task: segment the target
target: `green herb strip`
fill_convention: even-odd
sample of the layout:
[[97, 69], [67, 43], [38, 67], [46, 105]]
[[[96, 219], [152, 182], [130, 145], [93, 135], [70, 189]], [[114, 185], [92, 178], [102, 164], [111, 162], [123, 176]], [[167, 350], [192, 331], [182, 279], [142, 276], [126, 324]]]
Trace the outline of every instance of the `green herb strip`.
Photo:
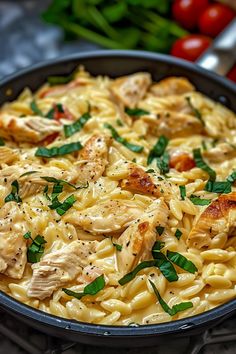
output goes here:
[[47, 147], [39, 147], [36, 151], [35, 156], [48, 158], [65, 155], [68, 154], [81, 150], [83, 147], [80, 142], [73, 142], [75, 143], [71, 143], [63, 145], [59, 147], [45, 148]]
[[17, 180], [15, 180], [11, 183], [12, 189], [10, 194], [6, 196], [5, 201], [5, 203], [13, 201], [17, 203], [23, 202], [22, 201], [22, 200], [19, 195], [19, 185]]
[[28, 247], [27, 252], [27, 259], [29, 263], [35, 263], [39, 262], [42, 255], [44, 251], [45, 246], [43, 245], [47, 242], [46, 241], [41, 235], [37, 235], [34, 240], [31, 236], [31, 232], [29, 230], [27, 233], [22, 236], [26, 239], [31, 239], [32, 241], [31, 245]]
[[211, 181], [209, 180], [205, 186], [204, 190], [209, 191], [207, 192], [222, 193], [226, 194], [231, 193], [232, 189], [231, 188], [231, 183], [228, 181]]
[[122, 251], [122, 245], [121, 245], [114, 243], [113, 244], [117, 251], [120, 251], [118, 252]]
[[22, 177], [27, 176], [38, 172], [39, 171], [30, 171], [26, 172], [19, 176]]
[[78, 299], [80, 299], [85, 296], [88, 295], [95, 295], [105, 287], [105, 280], [104, 275], [102, 275], [98, 277], [84, 288], [83, 292], [79, 293], [75, 292], [65, 288], [62, 288], [62, 292], [63, 290], [67, 295], [72, 296]]
[[170, 158], [168, 153], [167, 152], [163, 152], [165, 153], [159, 158], [157, 158], [157, 165], [160, 170], [160, 173], [165, 175], [165, 174], [169, 172], [169, 160]]
[[215, 181], [216, 177], [216, 172], [209, 166], [206, 163], [203, 159], [201, 153], [200, 149], [194, 149], [193, 152], [195, 162], [197, 167], [203, 170], [208, 173], [209, 176], [211, 181]]
[[176, 281], [178, 280], [178, 276], [174, 267], [170, 261], [166, 258], [166, 256], [157, 249], [154, 248], [158, 246], [155, 243], [154, 246], [152, 249], [152, 253], [153, 257], [156, 261], [156, 267], [158, 267], [166, 279], [170, 282]]
[[157, 225], [156, 230], [159, 235], [160, 237], [164, 231], [164, 227], [160, 226], [158, 226]]
[[186, 187], [184, 186], [179, 186], [180, 194], [182, 200], [184, 200], [186, 196]]
[[182, 233], [178, 228], [175, 233], [175, 237], [179, 240], [181, 238], [182, 234]]
[[72, 195], [67, 198], [61, 203], [57, 198], [58, 197], [54, 197], [54, 198], [51, 205], [49, 205], [49, 208], [53, 210], [55, 209], [57, 213], [61, 216], [66, 213], [67, 210], [71, 208], [76, 201], [76, 199], [74, 195]]
[[33, 112], [37, 115], [42, 116], [40, 117], [44, 117], [44, 114], [43, 113], [39, 108], [35, 100], [34, 100], [30, 103], [30, 107]]
[[110, 124], [106, 123], [105, 122], [104, 126], [111, 131], [113, 139], [120, 143], [130, 150], [134, 152], [139, 153], [143, 151], [144, 147], [142, 146], [132, 144], [128, 142], [125, 138], [121, 137], [118, 133]]
[[186, 102], [187, 100], [188, 104], [192, 110], [196, 118], [201, 122], [204, 127], [205, 125], [205, 123], [202, 117], [202, 115], [200, 111], [196, 108], [193, 105], [191, 101], [191, 98], [190, 97], [186, 97]]
[[150, 152], [148, 156], [147, 163], [148, 165], [151, 164], [154, 159], [159, 158], [163, 155], [167, 146], [169, 141], [166, 137], [162, 135], [158, 140], [156, 144], [154, 146]]
[[156, 266], [156, 260], [151, 260], [147, 261], [144, 261], [138, 264], [132, 271], [128, 273], [118, 281], [120, 285], [123, 285], [129, 282], [134, 279], [137, 274], [142, 270], [146, 268], [148, 268]]
[[236, 171], [232, 172], [227, 178], [227, 181], [231, 183], [232, 185], [236, 180]]
[[53, 178], [55, 177], [45, 176], [41, 176], [43, 177], [39, 177], [44, 180], [45, 180], [50, 183], [55, 183], [57, 186], [57, 184], [62, 185], [66, 185], [76, 190], [87, 188], [88, 188], [89, 184], [87, 181], [86, 185], [79, 185], [77, 186], [68, 182], [64, 180]]
[[56, 111], [61, 112], [59, 113], [64, 113], [64, 109], [62, 104], [59, 103], [54, 106], [56, 107], [54, 107], [48, 111], [48, 112], [45, 116], [45, 118], [52, 119], [54, 119], [54, 115]]
[[168, 305], [162, 298], [154, 283], [150, 280], [149, 281], [159, 302], [164, 311], [170, 315], [170, 316], [174, 316], [175, 315], [179, 312], [193, 307], [193, 303], [191, 302], [184, 302], [174, 305], [171, 309]]
[[5, 144], [4, 140], [2, 140], [4, 139], [0, 137], [0, 146], [4, 146]]
[[190, 201], [195, 205], [203, 206], [208, 205], [210, 204], [212, 200], [210, 199], [203, 199], [197, 196], [193, 195], [190, 196]]
[[181, 268], [185, 270], [190, 273], [194, 273], [193, 274], [197, 271], [198, 271], [197, 267], [189, 260], [185, 257], [177, 252], [173, 252], [168, 250], [167, 253], [167, 258], [172, 262]]
[[147, 115], [151, 113], [143, 109], [137, 108], [132, 109], [128, 108], [125, 108], [125, 113], [126, 113], [131, 116], [138, 117], [142, 116], [143, 115]]
[[76, 121], [72, 124], [68, 125], [64, 125], [64, 133], [66, 138], [70, 137], [71, 136], [77, 132], [78, 132], [83, 128], [86, 123], [91, 117], [90, 113], [86, 112]]
[[52, 86], [57, 85], [61, 85], [66, 84], [73, 80], [74, 78], [74, 74], [70, 74], [72, 75], [64, 76], [49, 76], [47, 79], [48, 83]]
[[159, 240], [155, 242], [153, 248], [152, 247], [152, 252], [156, 252], [161, 250], [165, 245], [165, 242], [161, 241], [159, 241]]

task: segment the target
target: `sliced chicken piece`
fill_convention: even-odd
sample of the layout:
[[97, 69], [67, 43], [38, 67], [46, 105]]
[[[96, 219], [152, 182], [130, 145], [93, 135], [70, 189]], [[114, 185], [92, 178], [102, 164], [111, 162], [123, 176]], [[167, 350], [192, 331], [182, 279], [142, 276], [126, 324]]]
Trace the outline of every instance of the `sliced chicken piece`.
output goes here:
[[18, 206], [16, 202], [7, 202], [0, 210], [0, 273], [4, 274], [15, 279], [21, 279], [24, 271], [27, 260], [26, 252], [27, 254], [26, 240], [22, 237], [26, 231], [25, 227], [24, 222], [23, 214]]
[[57, 251], [45, 255], [39, 263], [35, 263], [32, 267], [33, 273], [27, 292], [28, 296], [37, 298], [41, 300], [51, 296], [53, 292], [67, 283], [73, 280], [81, 273], [83, 268], [88, 265], [88, 256], [94, 252], [96, 247], [97, 241], [85, 241], [77, 240], [79, 241], [74, 241]]
[[154, 201], [147, 209], [140, 218], [136, 219], [124, 232], [117, 241], [118, 244], [122, 246], [122, 250], [117, 254], [118, 260], [118, 264], [119, 270], [125, 273], [129, 271], [141, 261], [145, 259], [149, 259], [151, 256], [151, 250], [155, 241], [156, 241], [157, 233], [155, 227], [158, 226], [166, 226], [169, 210], [166, 204], [162, 198]]
[[169, 95], [181, 95], [195, 90], [194, 86], [185, 78], [183, 77], [168, 77], [151, 86], [150, 91], [150, 92], [156, 96], [161, 97], [165, 97]]
[[236, 149], [233, 144], [223, 143], [219, 143], [213, 148], [209, 150], [203, 152], [203, 154], [210, 162], [217, 163], [225, 161], [236, 157]]
[[114, 232], [120, 232], [129, 226], [131, 222], [142, 215], [144, 210], [135, 203], [134, 201], [122, 200], [107, 200], [103, 202], [97, 204], [80, 212], [74, 212], [70, 214], [65, 215], [63, 220], [71, 223], [81, 228], [94, 234], [104, 234]]
[[141, 168], [131, 164], [131, 166], [129, 169], [129, 174], [126, 178], [121, 181], [121, 188], [131, 191], [134, 193], [138, 193], [151, 195], [155, 197], [160, 197], [161, 193], [159, 188], [155, 185], [150, 175], [147, 173]]
[[59, 132], [63, 129], [59, 122], [38, 116], [32, 116], [22, 117], [22, 118], [6, 114], [2, 114], [0, 117], [0, 135], [4, 138], [11, 139], [18, 142], [22, 142], [37, 143], [41, 141], [50, 135], [54, 133]]
[[79, 173], [79, 180], [82, 182], [92, 181], [96, 181], [100, 177], [101, 177], [108, 163], [108, 153], [109, 147], [111, 143], [111, 137], [103, 134], [96, 134], [91, 137], [86, 143], [82, 150], [80, 152], [78, 158], [78, 164], [77, 162]]
[[19, 158], [19, 153], [17, 151], [6, 146], [1, 146], [0, 149], [0, 164], [10, 164], [14, 161], [18, 160]]
[[204, 247], [208, 247], [211, 243], [213, 239], [222, 234], [226, 235], [231, 236], [236, 226], [236, 192], [232, 192], [232, 193], [220, 196], [215, 200], [203, 211], [194, 227], [192, 229], [188, 237], [187, 242], [188, 246], [200, 249]]
[[113, 94], [116, 98], [124, 104], [125, 107], [134, 108], [143, 97], [146, 93], [151, 83], [151, 77], [149, 73], [144, 73], [140, 72], [135, 74], [118, 78], [114, 80], [110, 87]]
[[166, 137], [170, 138], [184, 137], [195, 134], [199, 134], [203, 132], [204, 128], [201, 122], [195, 117], [188, 114], [173, 112], [169, 112], [167, 113], [163, 111], [159, 111], [157, 114], [157, 118], [152, 117], [147, 115], [141, 118], [144, 122], [148, 124], [150, 134], [157, 136], [165, 135]]

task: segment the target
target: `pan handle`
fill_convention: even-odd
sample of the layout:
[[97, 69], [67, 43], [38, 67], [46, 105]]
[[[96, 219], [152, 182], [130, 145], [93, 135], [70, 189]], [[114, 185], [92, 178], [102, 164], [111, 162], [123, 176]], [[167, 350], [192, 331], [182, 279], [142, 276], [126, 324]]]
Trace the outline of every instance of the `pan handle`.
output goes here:
[[214, 72], [221, 75], [225, 76], [233, 66], [236, 60], [236, 19], [234, 19], [219, 36], [215, 39], [213, 43], [203, 54], [195, 63], [199, 65], [204, 68]]

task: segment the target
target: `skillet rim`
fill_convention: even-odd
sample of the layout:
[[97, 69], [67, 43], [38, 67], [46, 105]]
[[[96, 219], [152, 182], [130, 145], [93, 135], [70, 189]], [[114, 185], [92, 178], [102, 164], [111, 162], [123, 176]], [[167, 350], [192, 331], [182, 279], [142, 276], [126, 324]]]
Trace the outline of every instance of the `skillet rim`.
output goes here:
[[[172, 334], [191, 329], [196, 329], [200, 326], [225, 317], [236, 310], [236, 299], [231, 300], [220, 306], [197, 315], [174, 321], [156, 324], [141, 325], [137, 327], [127, 326], [118, 326], [100, 325], [66, 319], [43, 312], [26, 305], [11, 297], [0, 290], [0, 307], [6, 308], [8, 312], [13, 312], [26, 318], [31, 319], [41, 324], [80, 333], [85, 335], [96, 336], [122, 337], [151, 336], [158, 334]], [[68, 63], [77, 60], [103, 58], [135, 58], [161, 62], [162, 63], [172, 64], [193, 73], [198, 73], [225, 88], [236, 94], [236, 85], [230, 81], [197, 65], [181, 59], [162, 54], [142, 51], [126, 50], [99, 50], [97, 51], [86, 52], [79, 54], [75, 54], [55, 59], [44, 61], [12, 74], [3, 79], [0, 84], [0, 89], [6, 85], [10, 84], [14, 84], [14, 80], [21, 78], [28, 74], [37, 73], [37, 71], [47, 67], [48, 68], [58, 64]], [[5, 101], [11, 97], [6, 97]]]

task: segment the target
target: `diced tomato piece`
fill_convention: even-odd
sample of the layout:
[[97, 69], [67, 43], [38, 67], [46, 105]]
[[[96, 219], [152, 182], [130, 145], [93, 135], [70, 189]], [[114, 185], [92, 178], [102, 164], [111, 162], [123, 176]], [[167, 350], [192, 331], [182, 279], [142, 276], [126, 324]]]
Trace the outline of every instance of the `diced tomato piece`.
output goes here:
[[56, 132], [52, 134], [43, 139], [41, 142], [44, 146], [46, 146], [50, 144], [58, 137], [59, 133], [57, 132]]
[[180, 172], [186, 171], [190, 170], [196, 166], [195, 162], [191, 156], [190, 156], [186, 153], [182, 153], [180, 154], [171, 156], [169, 164], [170, 168], [173, 168]]

